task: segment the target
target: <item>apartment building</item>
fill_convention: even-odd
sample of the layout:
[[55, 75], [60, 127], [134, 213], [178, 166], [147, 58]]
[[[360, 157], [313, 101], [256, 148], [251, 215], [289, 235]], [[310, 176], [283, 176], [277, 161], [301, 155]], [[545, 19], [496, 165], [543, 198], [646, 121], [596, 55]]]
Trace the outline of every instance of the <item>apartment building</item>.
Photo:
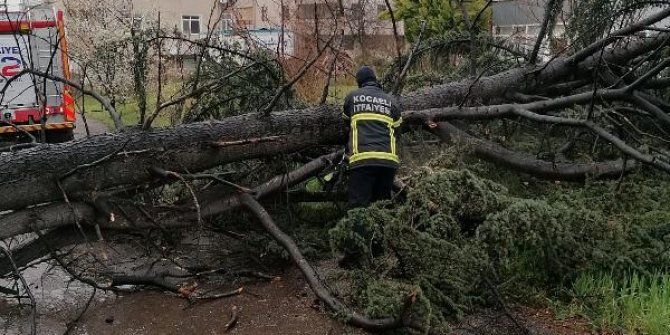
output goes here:
[[301, 43], [309, 45], [315, 34], [319, 34], [319, 43], [326, 40], [333, 34], [342, 34], [342, 47], [351, 57], [362, 56], [366, 57], [371, 56], [387, 57], [395, 54], [399, 43], [401, 48], [405, 45], [403, 21], [396, 22], [395, 29], [392, 20], [382, 18], [388, 9], [385, 0], [296, 0], [294, 7], [287, 12], [294, 14], [289, 19], [294, 24], [296, 32], [302, 33], [297, 38], [297, 48], [301, 48]]
[[[234, 41], [279, 52], [283, 55], [292, 55], [299, 50], [304, 51], [314, 49], [334, 34], [341, 35], [343, 48], [351, 58], [363, 54], [394, 55], [398, 43], [405, 44], [403, 22], [396, 22], [395, 31], [391, 21], [379, 18], [387, 9], [385, 0], [188, 0], [97, 0], [109, 4], [109, 15], [120, 16], [137, 25], [156, 20], [159, 14], [162, 28], [180, 33], [188, 39], [196, 40], [212, 36], [223, 41]], [[49, 2], [66, 11], [72, 3], [83, 4], [86, 0], [9, 0], [25, 4], [39, 2]], [[176, 55], [190, 53], [183, 44], [170, 50]]]
[[160, 12], [161, 18], [161, 27], [181, 32], [185, 36], [191, 38], [200, 38], [213, 30], [217, 30], [224, 26], [228, 21], [223, 20], [222, 14], [227, 7], [226, 2], [221, 0], [202, 0], [198, 1], [168, 0], [134, 0], [130, 1], [129, 15], [138, 16], [149, 15], [155, 20], [156, 14]]
[[379, 18], [387, 9], [385, 0], [227, 0], [232, 1], [226, 14], [230, 20], [230, 26], [234, 28], [230, 35], [242, 35], [260, 41], [270, 49], [289, 49], [301, 54], [321, 46], [333, 34], [342, 35], [342, 48], [352, 57], [368, 52], [386, 55], [391, 51], [396, 49], [396, 34], [398, 42], [404, 45], [404, 27], [402, 22], [397, 22], [395, 33], [391, 21]]
[[[193, 39], [203, 38], [210, 32], [219, 30], [231, 21], [226, 21], [223, 13], [230, 7], [226, 0], [162, 0], [158, 1], [152, 0], [98, 0], [108, 4], [109, 15], [124, 19], [132, 19], [135, 24], [140, 24], [144, 21], [156, 21], [160, 12], [161, 28], [182, 33], [185, 37]], [[67, 10], [75, 4], [79, 7], [87, 1], [81, 0], [54, 0], [55, 6]]]

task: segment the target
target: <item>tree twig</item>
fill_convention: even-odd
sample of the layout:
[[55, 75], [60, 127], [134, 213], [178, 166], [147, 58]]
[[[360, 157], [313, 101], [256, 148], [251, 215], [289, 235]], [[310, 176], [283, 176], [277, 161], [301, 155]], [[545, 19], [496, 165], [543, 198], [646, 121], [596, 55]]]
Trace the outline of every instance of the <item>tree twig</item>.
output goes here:
[[221, 293], [214, 294], [200, 295], [192, 295], [191, 298], [192, 302], [194, 302], [206, 300], [213, 300], [225, 298], [235, 296], [240, 294], [244, 292], [244, 288], [240, 286], [240, 288], [230, 291]]
[[503, 298], [498, 289], [497, 289], [486, 275], [483, 275], [482, 277], [487, 285], [494, 294], [494, 296], [498, 302], [504, 313], [524, 335], [530, 335], [531, 333], [529, 329], [523, 325], [514, 317], [505, 303]]
[[543, 21], [531, 54], [528, 60], [528, 64], [534, 64], [537, 59], [539, 51], [546, 35], [551, 34], [556, 15], [558, 14], [559, 5], [563, 5], [563, 0], [551, 0], [545, 4], [545, 11]]
[[34, 296], [30, 288], [25, 279], [22, 275], [18, 269], [14, 260], [11, 254], [8, 250], [1, 246], [0, 247], [0, 252], [1, 250], [10, 262], [15, 276], [21, 283], [24, 289], [30, 300], [31, 306], [31, 335], [36, 335], [37, 331], [37, 318], [36, 301]]
[[656, 157], [645, 154], [627, 144], [619, 138], [613, 135], [601, 127], [591, 121], [585, 120], [579, 120], [553, 116], [543, 115], [539, 115], [526, 110], [514, 109], [514, 113], [525, 118], [538, 122], [553, 124], [559, 124], [576, 127], [582, 127], [587, 128], [600, 137], [610, 142], [622, 152], [639, 161], [653, 166], [659, 169], [670, 173], [670, 164], [664, 162]]
[[63, 335], [68, 335], [72, 332], [84, 315], [88, 310], [97, 292], [97, 288], [93, 287], [93, 291], [91, 295], [87, 301], [85, 305], [79, 313], [77, 317], [73, 320], [67, 323], [67, 328]]
[[254, 138], [246, 139], [242, 140], [228, 141], [208, 142], [207, 144], [211, 146], [224, 148], [226, 147], [244, 145], [251, 144], [255, 144], [269, 142], [276, 142], [284, 140], [282, 136], [268, 136], [266, 137]]
[[336, 50], [330, 65], [328, 71], [326, 82], [323, 89], [321, 98], [319, 102], [319, 105], [326, 103], [328, 97], [330, 85], [331, 80], [336, 67], [338, 59], [340, 54], [344, 39], [344, 30], [341, 30], [339, 44]]
[[238, 320], [239, 316], [239, 309], [236, 305], [231, 308], [231, 316], [229, 320], [224, 327], [224, 332], [229, 332], [236, 324]]
[[128, 139], [125, 143], [113, 152], [98, 159], [90, 163], [82, 164], [77, 166], [71, 170], [63, 174], [58, 180], [63, 180], [76, 173], [81, 170], [82, 170], [96, 166], [113, 158], [123, 151], [127, 145], [131, 141]]
[[395, 86], [393, 91], [396, 96], [401, 95], [404, 87], [404, 79], [408, 72], [410, 67], [415, 53], [421, 43], [424, 32], [427, 24], [426, 20], [422, 20], [421, 25], [420, 32], [417, 40], [415, 45], [412, 49], [404, 66], [396, 81]]
[[161, 168], [157, 167], [152, 167], [151, 172], [164, 178], [175, 178], [183, 181], [188, 180], [210, 179], [232, 187], [239, 191], [249, 193], [253, 191], [248, 188], [239, 185], [225, 180], [220, 177], [220, 174], [181, 174], [171, 171], [167, 171]]
[[395, 41], [396, 50], [398, 59], [400, 59], [401, 55], [402, 55], [400, 43], [400, 38], [398, 32], [397, 23], [393, 9], [389, 0], [384, 0], [385, 4], [391, 20], [392, 24]]
[[332, 34], [324, 47], [320, 49], [317, 53], [310, 61], [303, 65], [299, 72], [288, 82], [284, 85], [283, 85], [278, 89], [268, 105], [262, 110], [262, 115], [267, 116], [271, 113], [275, 106], [286, 91], [288, 91], [296, 82], [302, 78], [305, 74], [314, 64], [329, 47], [336, 34]]

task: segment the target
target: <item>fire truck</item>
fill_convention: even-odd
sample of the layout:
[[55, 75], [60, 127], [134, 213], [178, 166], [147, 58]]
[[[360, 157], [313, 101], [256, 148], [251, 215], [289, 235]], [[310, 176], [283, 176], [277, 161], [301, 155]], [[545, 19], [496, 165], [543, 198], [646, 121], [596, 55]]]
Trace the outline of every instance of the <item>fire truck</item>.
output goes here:
[[68, 55], [63, 12], [48, 4], [35, 4], [27, 6], [23, 0], [18, 6], [0, 6], [0, 139], [5, 140], [26, 137], [31, 138], [26, 133], [32, 134], [37, 140], [55, 143], [72, 140], [76, 116], [71, 88], [60, 79], [70, 80], [71, 76]]

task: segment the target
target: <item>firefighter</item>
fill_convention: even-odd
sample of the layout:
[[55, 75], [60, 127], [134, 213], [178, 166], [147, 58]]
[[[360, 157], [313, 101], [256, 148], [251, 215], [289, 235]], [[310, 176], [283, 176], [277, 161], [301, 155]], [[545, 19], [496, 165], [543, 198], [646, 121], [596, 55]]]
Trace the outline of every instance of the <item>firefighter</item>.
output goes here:
[[[349, 127], [349, 137], [345, 156], [349, 164], [348, 202], [349, 209], [364, 207], [375, 201], [390, 199], [395, 175], [399, 165], [399, 159], [397, 151], [399, 128], [401, 124], [401, 108], [394, 97], [384, 92], [375, 75], [374, 71], [368, 66], [363, 66], [356, 73], [358, 89], [348, 94], [345, 99], [343, 117]], [[348, 267], [358, 262], [361, 252], [353, 241], [347, 241], [345, 245], [344, 256], [340, 261], [341, 266]], [[371, 237], [362, 224], [357, 224], [354, 228], [355, 232], [369, 241]], [[380, 247], [373, 242], [373, 252]]]

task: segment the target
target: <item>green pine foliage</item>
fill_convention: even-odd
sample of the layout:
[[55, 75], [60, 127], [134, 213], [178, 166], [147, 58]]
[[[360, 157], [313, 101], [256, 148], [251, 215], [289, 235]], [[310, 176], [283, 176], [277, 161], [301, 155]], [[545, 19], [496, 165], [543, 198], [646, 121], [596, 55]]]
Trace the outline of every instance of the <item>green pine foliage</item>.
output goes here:
[[[220, 82], [214, 88], [204, 93], [184, 116], [184, 123], [223, 118], [263, 110], [271, 101], [276, 93], [276, 88], [284, 85], [284, 71], [281, 65], [272, 59], [272, 55], [264, 50], [255, 50], [247, 53], [238, 45], [224, 45], [224, 48], [232, 50], [234, 52], [218, 52], [205, 54], [199, 76], [194, 76], [191, 80], [190, 85], [200, 85], [211, 82]], [[294, 89], [289, 89], [274, 107], [279, 110], [305, 106], [295, 98]], [[240, 54], [247, 56], [241, 58]]]
[[[509, 191], [504, 179], [492, 181], [468, 169], [426, 169], [415, 175], [405, 199], [376, 204], [366, 209], [353, 210], [330, 231], [332, 246], [339, 251], [347, 238], [355, 237], [364, 251], [364, 264], [361, 269], [345, 272], [333, 281], [350, 281], [347, 292], [339, 292], [349, 298], [348, 302], [366, 311], [370, 316], [405, 315], [407, 296], [414, 294], [417, 298], [409, 311], [413, 317], [440, 329], [446, 329], [449, 320], [480, 307], [496, 304], [493, 286], [505, 297], [523, 301], [532, 301], [538, 297], [560, 296], [561, 287], [569, 287], [585, 273], [650, 273], [667, 270], [670, 263], [670, 191], [667, 178], [658, 175], [656, 179], [641, 176], [618, 182], [589, 182], [584, 185], [567, 185], [550, 183], [525, 194]], [[373, 257], [370, 242], [352, 232], [352, 227], [360, 221], [384, 247], [385, 254]]]
[[[464, 23], [461, 10], [457, 1], [411, 0], [394, 0], [394, 15], [397, 20], [403, 20], [405, 25], [405, 35], [410, 42], [414, 42], [418, 37], [421, 30], [421, 21], [426, 20], [426, 27], [424, 33], [424, 38], [430, 38], [436, 36], [440, 36], [446, 32], [453, 31], [461, 31], [468, 30]], [[483, 0], [465, 1], [464, 4], [471, 22], [482, 11], [478, 21], [476, 27], [482, 30], [487, 28], [491, 15], [490, 10], [485, 8], [487, 1]]]

